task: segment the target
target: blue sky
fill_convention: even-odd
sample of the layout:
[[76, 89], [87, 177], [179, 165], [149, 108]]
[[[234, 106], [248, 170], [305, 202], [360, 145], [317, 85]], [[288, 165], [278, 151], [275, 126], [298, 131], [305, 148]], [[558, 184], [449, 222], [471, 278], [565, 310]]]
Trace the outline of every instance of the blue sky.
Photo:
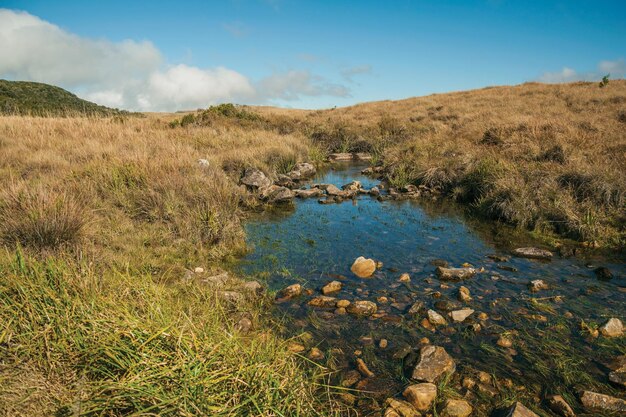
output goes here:
[[[613, 77], [624, 77], [626, 70], [626, 1], [518, 1], [496, 0], [470, 1], [313, 1], [268, 0], [196, 1], [2, 1], [0, 5], [7, 10], [0, 17], [0, 77], [52, 82], [102, 103], [143, 110], [175, 110], [181, 107], [201, 107], [218, 102], [233, 101], [310, 108], [341, 106], [365, 101], [391, 99], [529, 81], [561, 82], [582, 79], [596, 79], [610, 70]], [[73, 73], [78, 65], [86, 70], [97, 64], [99, 75], [64, 77], [63, 73]], [[19, 47], [22, 57], [3, 65], [2, 58]], [[6, 25], [3, 33], [3, 19], [12, 19], [13, 25]], [[19, 32], [9, 33], [6, 27], [19, 27]], [[72, 63], [70, 69], [63, 68], [62, 62]], [[84, 58], [74, 56], [78, 49]]]

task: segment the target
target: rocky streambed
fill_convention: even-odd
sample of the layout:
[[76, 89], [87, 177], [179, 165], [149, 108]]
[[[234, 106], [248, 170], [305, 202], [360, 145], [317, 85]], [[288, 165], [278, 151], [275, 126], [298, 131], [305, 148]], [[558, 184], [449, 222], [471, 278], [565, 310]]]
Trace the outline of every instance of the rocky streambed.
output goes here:
[[241, 264], [242, 271], [264, 282], [276, 292], [277, 313], [287, 318], [283, 331], [292, 338], [291, 349], [305, 358], [320, 363], [331, 371], [330, 384], [343, 388], [336, 400], [354, 408], [361, 415], [410, 416], [429, 415], [462, 416], [502, 415], [517, 416], [625, 415], [626, 411], [626, 339], [622, 323], [626, 323], [626, 285], [624, 259], [562, 257], [553, 249], [527, 239], [512, 238], [506, 229], [469, 220], [447, 202], [437, 200], [436, 192], [411, 186], [392, 191], [375, 179], [373, 170], [351, 163], [316, 175], [304, 164], [272, 184], [256, 172], [247, 172], [243, 183], [258, 190], [261, 200], [289, 204], [249, 220], [246, 226], [251, 251]]

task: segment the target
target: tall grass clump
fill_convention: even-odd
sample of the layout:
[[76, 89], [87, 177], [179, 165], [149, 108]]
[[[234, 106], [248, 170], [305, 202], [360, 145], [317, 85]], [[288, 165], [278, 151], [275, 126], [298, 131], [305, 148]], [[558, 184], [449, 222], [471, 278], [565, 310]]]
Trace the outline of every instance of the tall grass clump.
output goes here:
[[67, 192], [57, 192], [39, 187], [31, 189], [25, 184], [11, 186], [0, 195], [0, 237], [5, 244], [18, 244], [36, 249], [56, 249], [62, 246], [78, 244], [84, 235], [88, 220], [88, 214], [82, 201]]

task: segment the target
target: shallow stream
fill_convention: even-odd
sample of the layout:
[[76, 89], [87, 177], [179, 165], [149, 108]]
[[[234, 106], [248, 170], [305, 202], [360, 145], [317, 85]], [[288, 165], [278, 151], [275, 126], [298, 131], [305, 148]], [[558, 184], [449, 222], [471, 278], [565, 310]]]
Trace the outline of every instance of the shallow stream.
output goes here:
[[[286, 333], [295, 336], [307, 331], [314, 337], [307, 343], [318, 346], [339, 370], [332, 382], [339, 384], [345, 371], [354, 369], [355, 350], [377, 376], [357, 386], [376, 398], [397, 395], [409, 381], [397, 354], [406, 347], [418, 348], [426, 337], [430, 342], [444, 347], [457, 363], [457, 370], [449, 388], [465, 396], [460, 380], [465, 376], [475, 376], [477, 371], [484, 371], [496, 378], [495, 389], [474, 390], [470, 396], [474, 405], [484, 403], [485, 410], [504, 405], [513, 398], [526, 398], [527, 403], [548, 394], [561, 394], [574, 403], [577, 390], [588, 389], [623, 397], [625, 392], [608, 381], [606, 363], [626, 351], [625, 340], [593, 336], [593, 330], [613, 316], [626, 322], [626, 267], [622, 259], [588, 259], [555, 257], [547, 262], [509, 256], [514, 247], [541, 244], [527, 240], [515, 241], [506, 229], [465, 218], [461, 210], [446, 201], [380, 201], [363, 194], [357, 200], [323, 206], [316, 199], [298, 200], [293, 208], [264, 214], [249, 220], [246, 225], [248, 243], [252, 250], [242, 263], [243, 272], [265, 279], [271, 289], [277, 290], [297, 282], [314, 292], [277, 305], [277, 313], [284, 315]], [[334, 279], [343, 283], [342, 290], [332, 295], [338, 299], [374, 301], [384, 316], [376, 318], [334, 314], [334, 309], [319, 309], [306, 305], [311, 298], [321, 295], [320, 288]], [[447, 311], [467, 307], [476, 310], [466, 321], [428, 329], [421, 324], [426, 314], [407, 315], [406, 310], [416, 301], [422, 301], [426, 309], [435, 309], [447, 318]], [[378, 184], [377, 180], [363, 176], [359, 165], [343, 165], [318, 175], [312, 182], [342, 185], [358, 179], [366, 189]], [[442, 260], [454, 268], [466, 263], [486, 271], [462, 282], [441, 281], [434, 273], [436, 264]], [[350, 266], [359, 255], [381, 261], [383, 265], [372, 278], [362, 279], [351, 273]], [[607, 281], [599, 280], [593, 270], [598, 266], [608, 267], [615, 277]], [[551, 288], [534, 293], [529, 290], [528, 282], [536, 279], [544, 280]], [[470, 290], [472, 301], [462, 302], [456, 297], [461, 284]], [[513, 342], [511, 347], [498, 346], [497, 341], [503, 335]], [[402, 272], [410, 275], [411, 283], [397, 282]], [[499, 263], [488, 255], [503, 255], [510, 259]], [[382, 338], [389, 342], [385, 348], [378, 347]], [[488, 318], [479, 321], [479, 313], [486, 313]]]

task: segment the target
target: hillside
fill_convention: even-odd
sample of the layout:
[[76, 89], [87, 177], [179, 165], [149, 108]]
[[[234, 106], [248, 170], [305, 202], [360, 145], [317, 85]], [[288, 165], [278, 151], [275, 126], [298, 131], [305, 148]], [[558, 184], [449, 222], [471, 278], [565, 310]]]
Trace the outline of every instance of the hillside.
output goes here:
[[374, 155], [373, 163], [384, 167], [384, 176], [391, 185], [399, 188], [409, 184], [421, 185], [466, 205], [472, 213], [547, 235], [553, 235], [585, 242], [593, 246], [625, 247], [626, 164], [626, 80], [613, 80], [603, 89], [597, 83], [585, 82], [552, 85], [533, 83], [411, 98], [403, 100], [366, 103], [344, 108], [314, 111], [280, 109], [265, 107], [254, 108], [277, 130], [287, 133], [297, 130], [304, 132], [320, 152], [370, 152]]
[[37, 82], [14, 81], [0, 80], [0, 114], [13, 115], [52, 116], [85, 115], [114, 115], [124, 113], [123, 111], [106, 107], [81, 99], [75, 95], [59, 87]]

